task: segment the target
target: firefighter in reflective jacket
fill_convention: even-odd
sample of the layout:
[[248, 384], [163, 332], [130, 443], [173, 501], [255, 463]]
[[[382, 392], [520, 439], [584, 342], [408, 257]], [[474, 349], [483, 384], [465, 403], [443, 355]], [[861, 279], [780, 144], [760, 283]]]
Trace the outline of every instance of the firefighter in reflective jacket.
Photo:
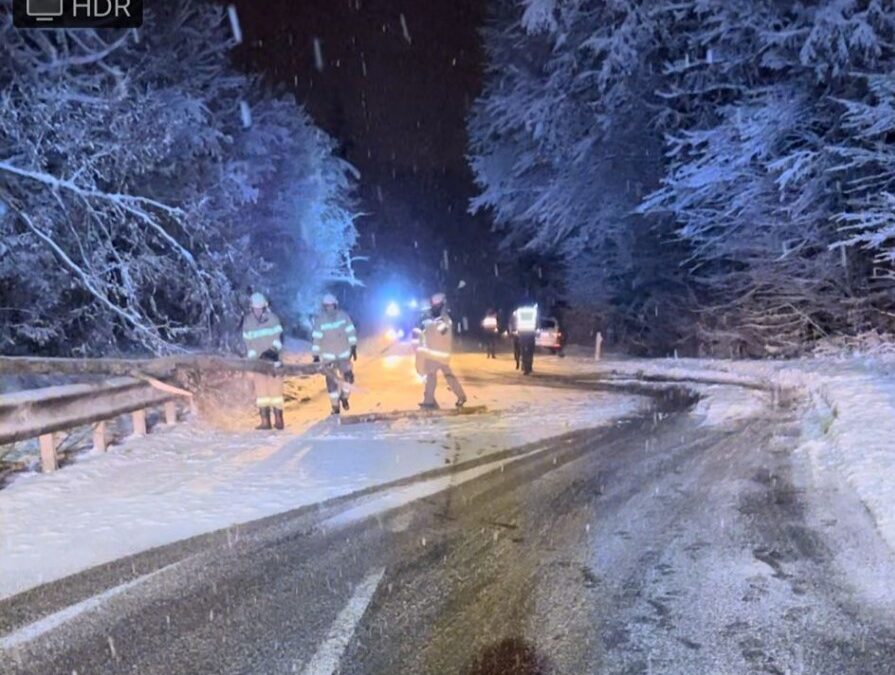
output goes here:
[[537, 330], [538, 326], [538, 310], [537, 305], [519, 307], [514, 313], [514, 325], [518, 342], [519, 357], [517, 357], [517, 368], [520, 359], [523, 374], [529, 376], [532, 372]]
[[482, 328], [485, 335], [486, 347], [486, 357], [490, 359], [496, 359], [496, 348], [499, 331], [498, 322], [498, 318], [496, 310], [490, 308], [482, 322]]
[[338, 307], [338, 302], [334, 295], [327, 293], [322, 299], [322, 312], [315, 318], [312, 334], [313, 343], [312, 348], [314, 362], [322, 362], [325, 367], [324, 372], [333, 415], [340, 415], [340, 406], [349, 411], [350, 386], [355, 381], [351, 360], [357, 361], [357, 337], [355, 327], [349, 315]]
[[[248, 358], [268, 360], [273, 362], [276, 367], [280, 365], [280, 353], [283, 348], [282, 338], [283, 328], [277, 315], [269, 309], [268, 301], [264, 295], [256, 292], [251, 295], [251, 309], [245, 316], [242, 323], [243, 337]], [[257, 429], [262, 430], [271, 430], [271, 408], [274, 412], [276, 429], [284, 429], [283, 411], [284, 403], [282, 377], [259, 373], [253, 373], [253, 379], [257, 405], [259, 409], [261, 422]]]
[[431, 297], [431, 307], [428, 314], [424, 316], [419, 327], [414, 330], [415, 338], [418, 342], [416, 363], [418, 373], [425, 378], [424, 400], [419, 406], [424, 409], [438, 409], [435, 395], [438, 371], [442, 372], [449, 387], [456, 397], [456, 408], [462, 407], [467, 399], [462, 386], [450, 367], [450, 359], [452, 347], [452, 320], [446, 309], [444, 293], [437, 293]]

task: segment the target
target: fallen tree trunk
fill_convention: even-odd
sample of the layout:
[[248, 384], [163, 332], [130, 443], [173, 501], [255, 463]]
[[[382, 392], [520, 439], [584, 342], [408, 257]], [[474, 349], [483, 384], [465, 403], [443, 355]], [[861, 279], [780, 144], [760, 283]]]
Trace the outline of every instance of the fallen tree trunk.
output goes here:
[[279, 367], [275, 367], [272, 362], [261, 360], [253, 360], [229, 356], [197, 355], [199, 356], [177, 357], [173, 358], [175, 370], [223, 371], [234, 372], [253, 372], [294, 377], [308, 377], [320, 374], [323, 368], [322, 364], [294, 364], [284, 363]]
[[175, 372], [172, 358], [146, 359], [90, 359], [68, 358], [18, 357], [0, 357], [0, 375], [84, 375], [131, 376], [137, 373], [158, 377], [171, 377]]
[[203, 355], [181, 355], [152, 359], [98, 359], [19, 357], [0, 357], [0, 375], [88, 375], [150, 377], [162, 380], [173, 378], [180, 380], [185, 373], [200, 371], [254, 372], [294, 377], [309, 377], [321, 373], [320, 364], [284, 364], [278, 368], [268, 361], [252, 360], [227, 356]]
[[456, 409], [412, 410], [367, 413], [354, 415], [340, 415], [340, 424], [361, 424], [386, 421], [385, 422], [409, 419], [423, 419], [483, 414], [488, 412], [487, 405], [471, 406]]

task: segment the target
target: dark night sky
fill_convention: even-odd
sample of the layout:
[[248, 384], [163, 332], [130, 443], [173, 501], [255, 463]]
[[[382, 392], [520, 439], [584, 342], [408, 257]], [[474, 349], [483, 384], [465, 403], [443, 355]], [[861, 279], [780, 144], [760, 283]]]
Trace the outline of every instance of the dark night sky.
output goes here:
[[[307, 108], [317, 124], [339, 141], [342, 155], [362, 172], [360, 194], [363, 212], [372, 214], [358, 223], [362, 234], [359, 254], [372, 256], [372, 263], [363, 269], [372, 293], [390, 277], [402, 279], [415, 291], [430, 292], [438, 285], [455, 285], [460, 277], [482, 288], [490, 286], [496, 240], [486, 216], [472, 217], [465, 212], [474, 188], [464, 157], [466, 149], [465, 116], [481, 85], [483, 55], [478, 32], [485, 16], [485, 0], [274, 0], [267, 2], [237, 1], [245, 42], [236, 55], [246, 69], [264, 74], [268, 82], [286, 85]], [[447, 273], [438, 268], [445, 246], [456, 257]], [[316, 66], [314, 39], [320, 40], [324, 62], [322, 72]], [[403, 13], [411, 42], [407, 42], [401, 20]]]
[[[484, 18], [484, 0], [302, 0], [244, 1], [237, 3], [247, 45], [240, 55], [249, 68], [266, 73], [269, 79], [287, 84], [306, 105], [318, 124], [341, 141], [347, 158], [372, 178], [383, 180], [393, 172], [441, 172], [446, 170], [458, 180], [469, 181], [463, 157], [466, 140], [464, 120], [469, 103], [479, 92], [483, 56], [477, 31]], [[320, 39], [325, 66], [321, 73], [315, 68], [314, 39]], [[400, 22], [403, 13], [411, 40], [408, 44]]]

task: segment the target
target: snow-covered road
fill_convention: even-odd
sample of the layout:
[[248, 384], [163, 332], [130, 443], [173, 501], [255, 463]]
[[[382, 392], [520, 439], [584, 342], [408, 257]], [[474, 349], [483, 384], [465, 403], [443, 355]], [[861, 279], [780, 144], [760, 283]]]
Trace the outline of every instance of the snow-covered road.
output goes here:
[[[339, 426], [328, 418], [328, 404], [319, 381], [311, 382], [312, 401], [291, 403], [287, 411], [287, 433], [250, 431], [256, 422], [251, 409], [231, 410], [221, 429], [207, 424], [183, 424], [114, 446], [105, 454], [86, 454], [53, 475], [25, 474], [0, 492], [0, 598], [70, 574], [147, 549], [328, 499], [574, 430], [598, 426], [643, 407], [645, 399], [631, 394], [545, 389], [516, 375], [508, 356], [492, 363], [477, 355], [462, 355], [456, 359], [459, 372], [477, 376], [476, 384], [469, 386], [470, 404], [486, 404], [494, 413], [469, 417]], [[352, 413], [415, 409], [422, 392], [409, 354], [399, 349], [362, 359], [358, 369], [359, 390], [353, 398]], [[438, 396], [446, 406], [453, 399], [445, 389]]]
[[[792, 401], [714, 417], [686, 410], [693, 400], [677, 390], [655, 397], [652, 409], [617, 424], [567, 433], [509, 461], [451, 475], [439, 492], [417, 484], [246, 525], [235, 542], [222, 534], [183, 542], [62, 581], [0, 602], [0, 673], [68, 672], [165, 674], [214, 673], [624, 673], [806, 673], [832, 675], [890, 672], [895, 655], [895, 560], [855, 493], [835, 474], [816, 477], [801, 446], [801, 407]], [[551, 387], [586, 387], [592, 376], [540, 376]]]

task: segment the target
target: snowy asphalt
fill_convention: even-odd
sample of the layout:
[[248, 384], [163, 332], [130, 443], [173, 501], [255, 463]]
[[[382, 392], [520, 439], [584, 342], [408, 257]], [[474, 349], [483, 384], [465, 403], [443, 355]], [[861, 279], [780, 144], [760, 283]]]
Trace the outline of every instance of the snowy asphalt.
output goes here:
[[[610, 428], [573, 432], [453, 475], [449, 489], [428, 492], [410, 485], [280, 516], [151, 551], [28, 592], [0, 603], [0, 673], [511, 673], [895, 673], [895, 614], [892, 603], [895, 563], [862, 503], [832, 477], [812, 475], [806, 458], [795, 450], [799, 433], [796, 409], [778, 409], [728, 428], [700, 426], [686, 411], [680, 394], [657, 399], [657, 411]], [[569, 378], [539, 378], [543, 385], [570, 386]]]

